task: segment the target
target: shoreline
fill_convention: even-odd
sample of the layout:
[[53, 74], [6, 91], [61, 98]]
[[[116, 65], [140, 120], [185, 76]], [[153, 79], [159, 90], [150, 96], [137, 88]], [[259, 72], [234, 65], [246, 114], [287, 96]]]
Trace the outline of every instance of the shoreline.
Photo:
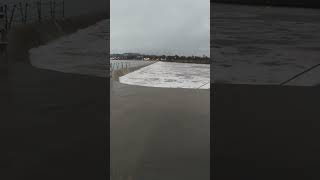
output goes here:
[[[190, 60], [192, 61], [188, 60], [152, 60], [149, 61], [157, 62], [169, 62], [182, 63], [197, 64], [211, 64], [210, 59], [209, 62], [205, 61], [207, 62], [201, 62], [198, 60]], [[124, 61], [129, 61], [132, 59], [115, 59], [112, 61], [117, 61], [120, 60], [118, 61], [126, 60]], [[150, 60], [141, 60], [141, 61], [145, 61], [147, 62]]]

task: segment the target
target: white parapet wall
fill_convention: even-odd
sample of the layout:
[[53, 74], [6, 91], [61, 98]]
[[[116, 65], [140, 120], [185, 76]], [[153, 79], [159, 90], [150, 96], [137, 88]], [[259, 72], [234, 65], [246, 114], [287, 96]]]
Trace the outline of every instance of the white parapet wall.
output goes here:
[[119, 81], [124, 84], [143, 86], [151, 87], [174, 88], [179, 88], [202, 89], [210, 89], [210, 64], [197, 64], [185, 63], [163, 62], [158, 62], [142, 68], [138, 70], [127, 74], [119, 78]]

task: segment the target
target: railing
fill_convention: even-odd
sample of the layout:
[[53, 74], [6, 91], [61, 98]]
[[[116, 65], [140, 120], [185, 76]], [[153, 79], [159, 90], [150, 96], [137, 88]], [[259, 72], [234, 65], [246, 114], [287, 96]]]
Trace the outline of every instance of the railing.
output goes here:
[[111, 63], [110, 66], [110, 71], [113, 72], [115, 70], [126, 69], [124, 68], [134, 67], [138, 65], [138, 63], [135, 64], [127, 62], [114, 62], [116, 63]]
[[155, 62], [151, 61], [133, 61], [135, 60], [129, 61], [119, 61], [115, 60], [114, 62], [110, 62], [110, 64], [106, 66], [109, 70], [110, 75], [111, 77], [113, 73], [115, 73], [120, 70], [127, 70], [139, 68], [149, 65]]
[[25, 0], [19, 2], [0, 4], [0, 27], [1, 35], [5, 37], [5, 33], [9, 31], [11, 27], [17, 25], [21, 24], [25, 24], [35, 22], [41, 22], [45, 20], [53, 19], [64, 18], [65, 10], [65, 0], [37, 0], [31, 1]]

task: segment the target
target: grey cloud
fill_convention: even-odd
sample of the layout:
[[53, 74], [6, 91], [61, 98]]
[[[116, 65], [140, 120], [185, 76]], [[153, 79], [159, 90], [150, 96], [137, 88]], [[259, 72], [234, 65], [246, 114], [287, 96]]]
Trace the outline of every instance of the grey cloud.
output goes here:
[[110, 22], [111, 34], [111, 53], [134, 52], [158, 54], [199, 55], [209, 55], [210, 18], [210, 2], [207, 0], [151, 0], [111, 0], [111, 18]]

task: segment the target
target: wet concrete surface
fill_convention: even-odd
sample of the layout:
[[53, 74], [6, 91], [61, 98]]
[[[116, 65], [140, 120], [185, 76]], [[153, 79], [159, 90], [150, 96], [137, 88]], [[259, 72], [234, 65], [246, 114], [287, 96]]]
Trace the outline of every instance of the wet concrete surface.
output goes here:
[[320, 178], [318, 171], [320, 159], [319, 152], [320, 147], [319, 140], [320, 136], [319, 109], [320, 102], [319, 87], [276, 86], [270, 85], [258, 85], [214, 84], [214, 91], [211, 95], [213, 103], [211, 107], [212, 116], [211, 137], [211, 154], [213, 157], [213, 178], [219, 180], [230, 179], [265, 180], [302, 179], [315, 180]]
[[111, 159], [111, 179], [137, 179], [141, 180], [148, 179], [173, 179], [209, 179], [210, 175], [210, 114], [209, 110], [210, 106], [210, 90], [204, 90], [181, 89], [163, 88], [157, 88], [125, 85], [115, 81], [111, 81], [111, 109], [110, 129], [111, 137], [110, 141]]
[[62, 73], [46, 70], [37, 69], [26, 63], [10, 63], [6, 81], [1, 81], [1, 94], [4, 87], [8, 90], [1, 96], [1, 100], [4, 96], [6, 101], [1, 101], [1, 141], [2, 143], [1, 154], [5, 157], [1, 159], [1, 179], [12, 180], [41, 180], [45, 179], [49, 180], [92, 179], [106, 179], [108, 152], [109, 139], [107, 135], [109, 113], [108, 102], [108, 81], [104, 78], [92, 77], [80, 75]]

